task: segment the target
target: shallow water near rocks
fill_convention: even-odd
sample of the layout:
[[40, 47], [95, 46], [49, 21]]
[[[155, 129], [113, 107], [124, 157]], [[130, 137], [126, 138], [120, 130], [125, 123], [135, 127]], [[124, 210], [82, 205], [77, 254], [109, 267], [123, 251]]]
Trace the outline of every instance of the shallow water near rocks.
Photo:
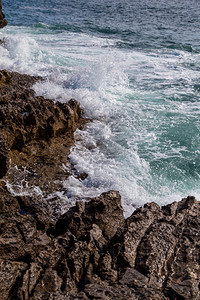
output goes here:
[[127, 0], [122, 3], [116, 0], [84, 1], [43, 1], [8, 0], [2, 2], [9, 25], [1, 31], [0, 39], [5, 38], [6, 48], [0, 46], [0, 68], [36, 75], [40, 75], [46, 78], [46, 82], [35, 84], [34, 89], [36, 94], [64, 102], [75, 97], [81, 104], [86, 116], [95, 119], [83, 131], [77, 130], [75, 147], [71, 150], [70, 159], [79, 174], [85, 172], [89, 175], [82, 182], [71, 175], [63, 184], [62, 200], [71, 201], [95, 196], [104, 191], [115, 189], [120, 191], [126, 215], [130, 214], [136, 206], [140, 206], [149, 201], [155, 201], [161, 205], [180, 199], [188, 195], [198, 196], [200, 191], [200, 157], [199, 153], [200, 139], [199, 103], [200, 97], [200, 49], [199, 24], [200, 5], [199, 1], [133, 1]]

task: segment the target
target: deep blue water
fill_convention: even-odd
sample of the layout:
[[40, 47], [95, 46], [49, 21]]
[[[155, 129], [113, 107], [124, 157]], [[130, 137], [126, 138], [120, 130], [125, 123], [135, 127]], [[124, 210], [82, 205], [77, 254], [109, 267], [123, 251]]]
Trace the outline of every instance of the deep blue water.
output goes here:
[[91, 0], [69, 1], [64, 0], [58, 1], [28, 1], [16, 0], [14, 1], [8, 0], [3, 2], [4, 8], [10, 25], [25, 26], [36, 26], [41, 23], [51, 25], [51, 30], [58, 32], [66, 30], [67, 31], [79, 32], [96, 35], [109, 38], [117, 38], [123, 41], [121, 47], [138, 47], [142, 49], [147, 48], [147, 49], [167, 47], [174, 49], [183, 49], [187, 51], [199, 51], [200, 47], [200, 38], [198, 33], [200, 29], [199, 15], [200, 11], [200, 2], [197, 0], [185, 1], [171, 0], [165, 1], [151, 0], [135, 1], [127, 0], [123, 1], [116, 0], [108, 1], [104, 0], [98, 1]]
[[134, 205], [141, 205], [147, 201], [156, 201], [161, 204], [177, 200], [189, 194], [198, 197], [200, 189], [200, 134], [199, 110], [200, 90], [200, 2], [196, 0], [186, 1], [168, 0], [136, 1], [126, 0], [122, 2], [118, 0], [41, 1], [3, 0], [3, 8], [10, 25], [1, 31], [7, 42], [7, 49], [0, 48], [0, 67], [32, 74], [38, 74], [48, 78], [44, 84], [34, 86], [36, 93], [61, 101], [66, 101], [71, 97], [77, 98], [84, 109], [85, 115], [94, 118], [94, 122], [81, 132], [77, 131], [77, 143], [70, 157], [78, 172], [88, 172], [88, 178], [81, 182], [72, 177], [62, 184], [66, 189], [61, 194], [67, 201], [84, 196], [92, 196], [109, 189], [117, 189], [121, 192], [125, 209], [128, 215], [132, 210]]

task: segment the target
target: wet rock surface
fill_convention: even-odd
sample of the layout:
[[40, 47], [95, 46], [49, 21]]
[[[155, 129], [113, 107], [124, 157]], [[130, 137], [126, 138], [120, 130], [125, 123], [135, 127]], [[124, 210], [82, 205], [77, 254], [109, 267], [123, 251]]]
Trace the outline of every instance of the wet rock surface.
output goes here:
[[0, 28], [2, 28], [6, 26], [7, 24], [7, 20], [6, 22], [5, 16], [2, 10], [2, 5], [1, 0], [0, 1]]
[[[0, 178], [4, 178], [12, 187], [10, 188], [18, 194], [22, 194], [23, 189], [25, 193], [34, 194], [37, 199], [40, 196], [46, 197], [62, 190], [62, 183], [72, 172], [72, 168], [68, 160], [68, 156], [71, 147], [74, 143], [74, 132], [77, 128], [81, 128], [89, 121], [82, 117], [82, 111], [76, 100], [72, 99], [65, 103], [56, 103], [52, 100], [41, 97], [36, 97], [31, 87], [35, 83], [43, 78], [30, 76], [2, 70], [0, 73], [0, 159], [1, 166], [0, 171]], [[55, 213], [59, 210], [56, 206], [56, 197], [53, 204]]]

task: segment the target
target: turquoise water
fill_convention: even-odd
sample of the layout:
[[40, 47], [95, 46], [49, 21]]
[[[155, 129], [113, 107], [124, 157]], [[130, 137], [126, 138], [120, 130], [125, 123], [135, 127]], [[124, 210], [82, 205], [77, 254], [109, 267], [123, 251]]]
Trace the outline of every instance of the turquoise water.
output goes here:
[[46, 79], [45, 83], [34, 85], [35, 93], [64, 102], [75, 97], [84, 109], [85, 115], [95, 120], [85, 130], [76, 132], [77, 143], [71, 152], [70, 159], [77, 169], [77, 173], [87, 172], [89, 176], [81, 182], [72, 176], [63, 183], [63, 197], [68, 201], [97, 195], [106, 190], [115, 189], [120, 190], [126, 214], [130, 214], [135, 206], [143, 205], [146, 201], [155, 201], [162, 205], [189, 195], [194, 195], [198, 198], [200, 190], [200, 134], [199, 110], [200, 90], [200, 24], [199, 20], [200, 10], [200, 1], [122, 1], [63, 1], [36, 1], [8, 0], [2, 2], [9, 25], [1, 31], [1, 37], [6, 39], [6, 48], [0, 47], [0, 67], [35, 75], [43, 75]]

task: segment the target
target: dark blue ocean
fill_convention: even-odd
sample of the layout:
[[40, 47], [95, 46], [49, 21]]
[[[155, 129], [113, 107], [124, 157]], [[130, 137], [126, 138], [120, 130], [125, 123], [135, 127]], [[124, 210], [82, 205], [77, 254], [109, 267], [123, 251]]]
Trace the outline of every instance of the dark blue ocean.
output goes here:
[[199, 200], [200, 190], [200, 18], [200, 1], [196, 0], [150, 0], [123, 0], [78, 0], [51, 0], [3, 0], [3, 6], [9, 25], [0, 32], [0, 39], [5, 38], [6, 48], [0, 46], [0, 68], [36, 75], [42, 75], [46, 81], [37, 84], [33, 87], [37, 95], [43, 95], [56, 101], [66, 102], [71, 98], [76, 98], [83, 108], [86, 116], [95, 120], [82, 131], [76, 130], [76, 146], [71, 150], [70, 159], [79, 173], [86, 172], [89, 176], [81, 182], [72, 176], [63, 182], [63, 191], [54, 192], [63, 200], [68, 202], [97, 195], [106, 190], [115, 189], [120, 191], [126, 215], [130, 214], [135, 207], [150, 201], [155, 201], [162, 205], [182, 198], [188, 195], [195, 195]]

